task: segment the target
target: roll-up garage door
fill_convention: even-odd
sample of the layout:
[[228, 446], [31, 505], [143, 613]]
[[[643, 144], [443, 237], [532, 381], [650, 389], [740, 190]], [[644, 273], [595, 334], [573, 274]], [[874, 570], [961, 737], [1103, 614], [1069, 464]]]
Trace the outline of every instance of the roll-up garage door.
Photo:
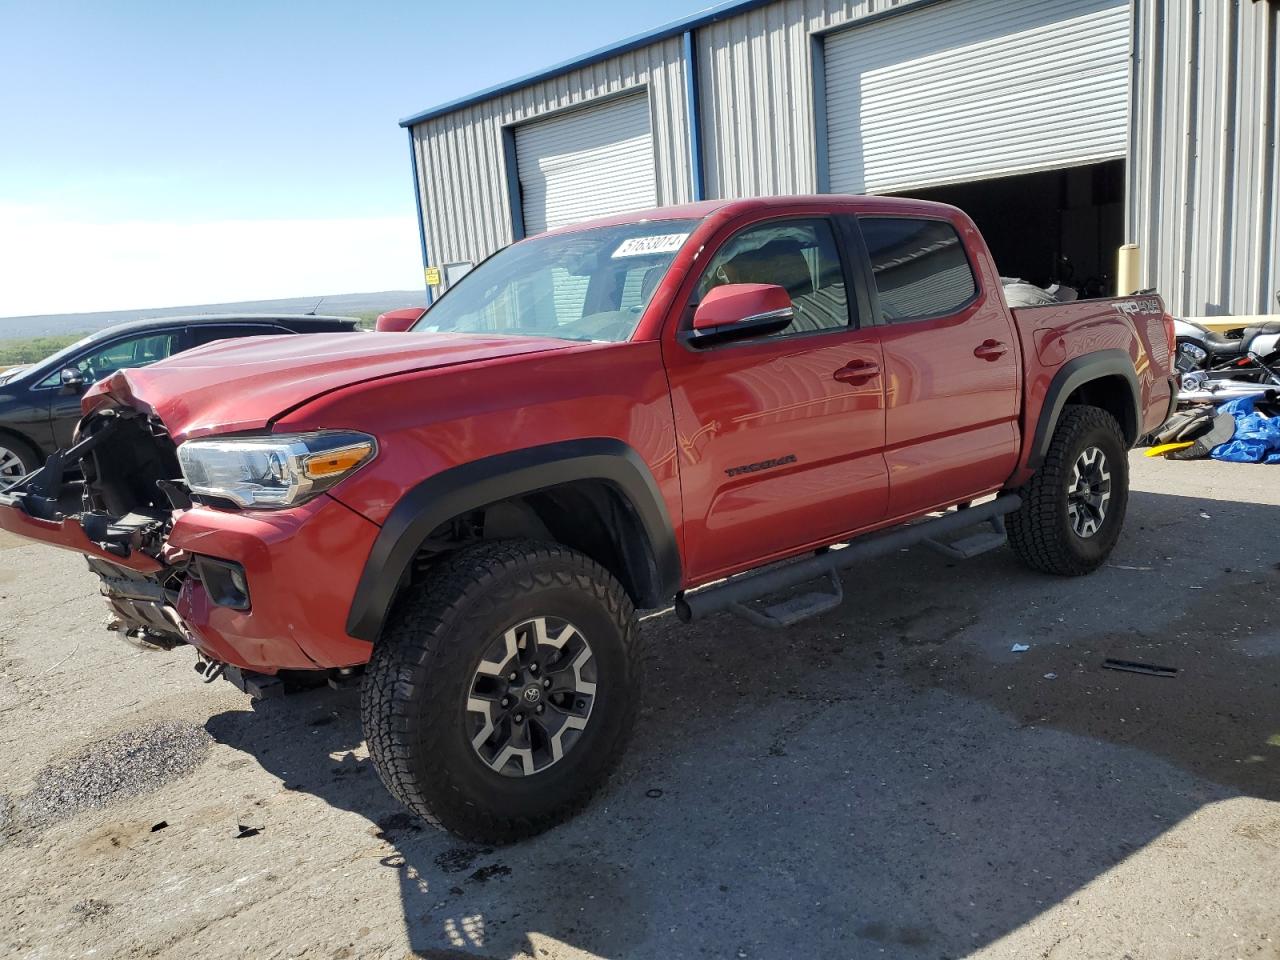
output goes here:
[[1128, 0], [948, 0], [926, 8], [828, 35], [824, 42], [829, 189], [841, 193], [884, 192], [1070, 166], [1124, 156], [1126, 147], [1130, 10]]
[[655, 168], [647, 93], [640, 93], [516, 127], [514, 133], [525, 233], [531, 235], [560, 226], [613, 213], [656, 206]]

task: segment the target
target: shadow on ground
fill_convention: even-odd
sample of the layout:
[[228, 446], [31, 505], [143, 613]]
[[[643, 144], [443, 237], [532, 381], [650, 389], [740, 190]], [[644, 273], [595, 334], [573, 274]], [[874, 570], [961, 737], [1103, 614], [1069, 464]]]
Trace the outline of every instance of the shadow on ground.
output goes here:
[[[648, 621], [650, 676], [647, 703], [632, 748], [609, 787], [580, 818], [531, 842], [496, 850], [466, 846], [411, 819], [386, 794], [366, 759], [332, 757], [362, 744], [355, 694], [318, 692], [214, 717], [207, 725], [214, 738], [252, 755], [290, 786], [371, 818], [389, 844], [386, 866], [399, 874], [409, 941], [422, 957], [504, 956], [557, 942], [608, 957], [817, 956], [959, 957], [990, 943], [1057, 904], [1204, 805], [1244, 793], [1280, 801], [1279, 549], [1260, 534], [1279, 527], [1275, 507], [1210, 501], [1212, 520], [1200, 518], [1204, 500], [1135, 492], [1128, 535], [1108, 567], [1086, 580], [1054, 580], [1024, 571], [1006, 550], [957, 566], [918, 550], [859, 567], [844, 578], [849, 600], [841, 610], [787, 633], [768, 633], [724, 616], [684, 629], [664, 617]], [[1174, 680], [1103, 670], [1106, 656], [1177, 667]], [[1013, 640], [1031, 644], [1026, 654], [1010, 654]]]

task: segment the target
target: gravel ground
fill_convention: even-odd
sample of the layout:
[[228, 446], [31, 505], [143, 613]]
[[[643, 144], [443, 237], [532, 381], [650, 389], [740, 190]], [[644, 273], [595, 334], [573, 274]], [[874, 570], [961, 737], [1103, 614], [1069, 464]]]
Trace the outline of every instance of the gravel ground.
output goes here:
[[[387, 796], [366, 758], [355, 692], [316, 691], [255, 705], [226, 683], [200, 684], [190, 651], [140, 651], [108, 633], [94, 582], [77, 557], [0, 538], [0, 900], [0, 955], [34, 957], [687, 957], [1280, 958], [1280, 472], [1264, 467], [1135, 459], [1129, 530], [1107, 567], [1088, 579], [1056, 580], [1025, 572], [1006, 550], [958, 565], [917, 549], [848, 572], [844, 607], [785, 633], [763, 631], [726, 616], [686, 629], [664, 615], [646, 620], [652, 679], [636, 739], [616, 778], [582, 817], [538, 839], [502, 850], [469, 846], [415, 822]], [[1107, 656], [1177, 667], [1172, 680], [1101, 669]]]

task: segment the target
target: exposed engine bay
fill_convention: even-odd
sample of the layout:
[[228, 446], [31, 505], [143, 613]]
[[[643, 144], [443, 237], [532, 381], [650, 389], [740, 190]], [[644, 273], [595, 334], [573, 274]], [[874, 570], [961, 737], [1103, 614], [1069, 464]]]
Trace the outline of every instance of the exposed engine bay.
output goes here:
[[160, 420], [127, 408], [103, 410], [83, 420], [73, 446], [52, 456], [45, 466], [0, 495], [32, 517], [49, 521], [76, 520], [88, 540], [106, 553], [125, 560], [139, 554], [156, 562], [143, 571], [103, 558], [87, 556], [89, 567], [98, 575], [115, 620], [110, 627], [134, 639], [168, 649], [187, 641], [174, 608], [191, 565], [188, 558], [168, 552], [165, 545], [174, 520], [174, 511], [192, 506], [179, 470], [175, 446]]

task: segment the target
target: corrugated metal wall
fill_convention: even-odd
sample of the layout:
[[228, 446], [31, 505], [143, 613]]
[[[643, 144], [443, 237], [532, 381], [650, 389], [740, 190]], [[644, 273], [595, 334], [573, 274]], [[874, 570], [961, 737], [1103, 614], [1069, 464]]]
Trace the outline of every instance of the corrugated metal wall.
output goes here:
[[651, 107], [658, 204], [687, 203], [692, 197], [683, 49], [680, 37], [675, 37], [423, 122], [413, 128], [428, 251], [433, 264], [480, 260], [513, 239], [504, 156], [503, 127], [627, 89], [647, 87]]
[[830, 190], [843, 193], [883, 193], [1091, 163], [1125, 156], [1128, 125], [1130, 55], [1130, 0], [966, 0], [936, 5], [825, 35], [825, 94]]
[[816, 192], [817, 188], [811, 33], [893, 8], [906, 0], [865, 0], [852, 4], [827, 0], [784, 0], [705, 26], [696, 34], [707, 196], [715, 198]]
[[1280, 285], [1280, 177], [1278, 71], [1280, 5], [1273, 0], [1138, 0], [1135, 12], [1136, 45], [1126, 234], [1141, 247], [1142, 283], [1157, 287], [1175, 315], [1205, 316], [1280, 312], [1274, 296]]
[[[1278, 79], [1280, 4], [1275, 0], [1134, 0], [1134, 61], [1129, 140], [1127, 238], [1141, 245], [1143, 282], [1159, 288], [1174, 311], [1183, 315], [1277, 313], [1275, 292], [1280, 286], [1280, 86]], [[513, 239], [502, 127], [628, 89], [646, 87], [651, 104], [658, 203], [667, 205], [692, 199], [683, 44], [676, 36], [416, 125], [413, 133], [431, 263], [478, 260]], [[823, 140], [815, 129], [814, 33], [911, 4], [928, 5], [928, 0], [781, 0], [698, 27], [695, 36], [706, 196], [723, 197], [815, 192]]]

